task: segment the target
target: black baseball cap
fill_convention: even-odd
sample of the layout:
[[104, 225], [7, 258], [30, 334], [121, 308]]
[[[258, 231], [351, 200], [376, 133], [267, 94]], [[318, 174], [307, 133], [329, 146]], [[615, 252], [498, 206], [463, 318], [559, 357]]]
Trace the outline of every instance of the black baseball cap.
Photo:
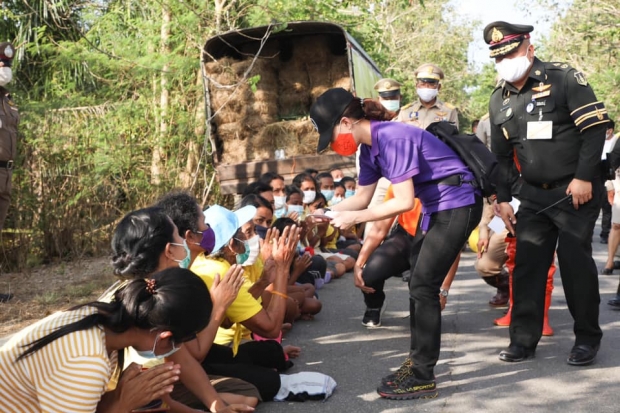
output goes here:
[[348, 106], [355, 98], [352, 93], [342, 88], [334, 88], [328, 90], [318, 97], [316, 101], [312, 106], [310, 110], [310, 117], [314, 127], [320, 135], [317, 149], [317, 153], [320, 153], [328, 147], [332, 139], [333, 129], [340, 119]]

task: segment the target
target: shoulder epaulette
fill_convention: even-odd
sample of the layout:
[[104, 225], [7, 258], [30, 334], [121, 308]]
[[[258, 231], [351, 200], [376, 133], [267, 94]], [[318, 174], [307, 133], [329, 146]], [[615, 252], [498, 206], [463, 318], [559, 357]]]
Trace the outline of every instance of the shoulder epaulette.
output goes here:
[[569, 70], [573, 68], [568, 64], [563, 62], [547, 62], [545, 63], [545, 67], [546, 69], [557, 70]]
[[455, 109], [455, 106], [449, 103], [445, 102], [442, 103], [448, 108], [451, 109]]
[[415, 102], [412, 102], [408, 104], [401, 107], [400, 110], [402, 110], [400, 111], [405, 110], [409, 108], [412, 107]]

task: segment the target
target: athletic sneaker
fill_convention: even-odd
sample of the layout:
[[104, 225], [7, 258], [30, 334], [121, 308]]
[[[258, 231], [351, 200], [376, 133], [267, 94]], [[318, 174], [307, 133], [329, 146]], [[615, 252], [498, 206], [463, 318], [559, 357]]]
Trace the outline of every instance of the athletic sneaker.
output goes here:
[[370, 328], [377, 327], [381, 326], [381, 318], [382, 314], [385, 310], [385, 305], [380, 308], [371, 308], [367, 307], [366, 311], [365, 311], [362, 323], [365, 326]]
[[403, 377], [399, 378], [391, 384], [383, 384], [377, 388], [377, 392], [381, 397], [394, 400], [403, 400], [423, 398], [423, 399], [434, 398], [438, 395], [435, 381], [431, 380], [427, 381], [418, 379], [412, 373]]
[[407, 357], [405, 361], [401, 365], [395, 372], [386, 376], [381, 379], [381, 385], [391, 385], [401, 377], [405, 377], [411, 374], [411, 369], [413, 366], [413, 362], [411, 358]]

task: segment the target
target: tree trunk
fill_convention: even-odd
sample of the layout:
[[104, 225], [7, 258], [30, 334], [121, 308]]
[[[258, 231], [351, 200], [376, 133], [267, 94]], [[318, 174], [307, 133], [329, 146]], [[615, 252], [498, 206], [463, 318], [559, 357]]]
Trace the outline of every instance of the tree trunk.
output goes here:
[[[160, 97], [159, 108], [160, 116], [158, 141], [153, 149], [151, 169], [151, 183], [158, 186], [161, 182], [161, 177], [163, 173], [163, 160], [164, 154], [163, 143], [167, 137], [168, 127], [168, 115], [169, 99], [168, 78], [169, 64], [165, 63], [162, 68], [160, 79]], [[171, 13], [165, 4], [162, 4], [162, 21], [160, 37], [160, 55], [169, 58], [171, 52], [169, 45]]]

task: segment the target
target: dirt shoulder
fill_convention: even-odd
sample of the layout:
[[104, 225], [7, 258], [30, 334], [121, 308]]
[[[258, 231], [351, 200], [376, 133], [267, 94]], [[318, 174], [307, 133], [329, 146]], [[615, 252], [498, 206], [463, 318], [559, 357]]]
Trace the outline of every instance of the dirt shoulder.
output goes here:
[[14, 293], [14, 298], [7, 303], [0, 303], [0, 337], [7, 336], [44, 317], [57, 311], [82, 303], [95, 300], [115, 281], [109, 261], [109, 257], [99, 257], [42, 266], [23, 273], [10, 273], [0, 274], [0, 293]]

